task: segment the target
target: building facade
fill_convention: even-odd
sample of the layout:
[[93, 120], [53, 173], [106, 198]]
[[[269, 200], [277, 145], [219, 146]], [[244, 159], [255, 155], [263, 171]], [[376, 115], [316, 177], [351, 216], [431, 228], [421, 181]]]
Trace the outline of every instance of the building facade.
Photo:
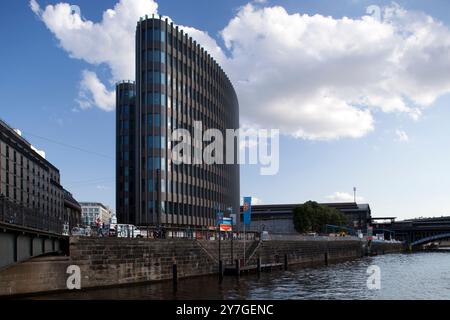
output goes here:
[[[146, 17], [138, 22], [136, 32], [136, 82], [118, 83], [116, 91], [117, 97], [117, 196], [116, 203], [118, 222], [138, 225], [208, 227], [215, 225], [217, 211], [239, 213], [239, 166], [235, 164], [174, 164], [171, 150], [175, 145], [171, 140], [172, 131], [176, 129], [185, 129], [194, 136], [194, 121], [202, 121], [203, 130], [211, 128], [218, 129], [225, 135], [225, 129], [239, 129], [239, 108], [236, 94], [230, 81], [223, 70], [206, 51], [182, 30], [167, 20]], [[191, 154], [203, 145], [191, 146]], [[236, 155], [238, 150], [236, 142], [233, 151]]]
[[[245, 228], [249, 231], [256, 231], [254, 232], [268, 231], [275, 234], [293, 234], [297, 233], [294, 226], [293, 219], [293, 211], [300, 204], [273, 204], [269, 205], [252, 205], [251, 225]], [[323, 205], [334, 208], [340, 211], [347, 219], [346, 227], [356, 230], [367, 231], [367, 227], [371, 222], [371, 210], [369, 204], [345, 203], [323, 203]], [[241, 219], [242, 221], [243, 209], [241, 206]]]
[[81, 225], [82, 219], [82, 210], [81, 206], [78, 202], [73, 196], [70, 192], [64, 189], [63, 191], [64, 201], [64, 221], [65, 221], [69, 222], [66, 224], [68, 228], [67, 232], [70, 233], [70, 229], [71, 231], [74, 227], [78, 227]]
[[34, 148], [27, 140], [23, 138], [19, 130], [15, 130], [0, 119], [0, 197], [2, 209], [1, 217], [6, 223], [19, 225], [60, 234], [62, 233], [64, 225], [70, 223], [65, 214], [64, 188], [60, 185], [60, 173], [58, 169], [43, 157], [43, 153]]
[[116, 85], [116, 210], [120, 215], [120, 219], [125, 222], [136, 221], [136, 200], [139, 200], [136, 176], [137, 176], [138, 158], [136, 157], [139, 140], [137, 137], [136, 123], [137, 113], [135, 100], [136, 91], [134, 82], [123, 82]]
[[84, 226], [93, 227], [99, 225], [101, 226], [105, 225], [109, 225], [111, 222], [112, 212], [110, 208], [106, 206], [101, 203], [91, 202], [80, 202], [82, 213], [81, 219]]

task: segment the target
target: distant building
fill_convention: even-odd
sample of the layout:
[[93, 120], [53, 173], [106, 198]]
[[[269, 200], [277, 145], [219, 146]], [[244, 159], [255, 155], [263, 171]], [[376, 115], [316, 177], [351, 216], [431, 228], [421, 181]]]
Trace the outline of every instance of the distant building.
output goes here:
[[113, 212], [111, 218], [111, 224], [117, 224], [118, 222], [116, 213]]
[[[269, 231], [269, 233], [282, 234], [293, 234], [297, 233], [294, 227], [293, 220], [293, 210], [301, 204], [274, 204], [270, 205], [252, 205], [251, 225], [245, 229], [248, 231]], [[337, 209], [347, 217], [347, 227], [357, 230], [367, 231], [367, 224], [371, 222], [371, 210], [369, 204], [345, 203], [324, 203], [323, 205]], [[241, 205], [241, 222], [243, 210]]]
[[86, 226], [96, 226], [98, 222], [101, 225], [109, 225], [111, 220], [112, 212], [110, 208], [106, 206], [101, 203], [91, 202], [81, 202], [82, 216], [82, 224]]
[[[20, 130], [14, 129], [0, 119], [0, 198], [2, 211], [0, 217], [10, 224], [19, 224], [25, 227], [62, 234], [64, 225], [70, 224], [65, 205], [65, 192], [60, 183], [60, 172], [55, 166], [45, 159], [45, 153], [36, 149], [23, 137]], [[71, 214], [72, 222], [76, 222], [76, 214]]]

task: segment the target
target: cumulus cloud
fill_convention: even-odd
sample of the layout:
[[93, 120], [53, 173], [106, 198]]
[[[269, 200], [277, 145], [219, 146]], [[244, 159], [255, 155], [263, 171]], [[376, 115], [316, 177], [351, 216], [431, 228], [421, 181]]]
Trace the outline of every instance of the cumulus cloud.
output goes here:
[[[354, 202], [354, 195], [344, 192], [336, 192], [331, 195], [330, 195], [325, 198], [329, 201], [336, 202]], [[357, 196], [356, 199], [357, 203], [358, 202], [364, 201], [364, 198], [362, 197]]]
[[366, 15], [358, 19], [345, 18], [337, 19], [320, 15], [290, 14], [281, 6], [261, 8], [248, 4], [242, 8], [221, 33], [227, 48], [231, 53], [227, 66], [239, 93], [243, 121], [253, 122], [262, 126], [278, 127], [285, 133], [308, 139], [332, 139], [342, 137], [361, 137], [374, 129], [373, 110], [407, 113], [415, 120], [419, 117], [422, 109], [433, 104], [438, 97], [450, 91], [450, 33], [447, 27], [423, 13], [409, 12], [396, 5], [392, 5], [384, 10], [382, 22]]
[[36, 0], [30, 0], [30, 3], [29, 4], [32, 11], [36, 14], [40, 14], [40, 7]]
[[397, 129], [396, 131], [397, 141], [402, 142], [407, 142], [409, 141], [409, 137], [405, 131]]
[[[157, 13], [157, 3], [152, 0], [120, 0], [113, 8], [105, 11], [100, 22], [96, 23], [82, 18], [68, 3], [60, 3], [53, 5], [48, 5], [42, 10], [36, 0], [30, 0], [30, 6], [33, 12], [40, 18], [57, 39], [61, 47], [73, 58], [83, 60], [89, 64], [96, 66], [104, 64], [109, 67], [111, 74], [110, 82], [106, 85], [101, 85], [100, 80], [90, 72], [83, 71], [81, 87], [81, 95], [78, 100], [81, 109], [95, 105], [106, 111], [114, 110], [114, 100], [110, 98], [114, 93], [112, 86], [116, 81], [134, 79], [135, 53], [135, 34], [136, 24], [140, 17]], [[89, 103], [86, 99], [86, 95], [93, 99]], [[110, 91], [106, 92], [107, 85]]]
[[[289, 13], [281, 6], [268, 6], [259, 1], [242, 6], [221, 32], [219, 37], [225, 42], [226, 51], [206, 32], [190, 27], [181, 27], [209, 51], [231, 78], [237, 90], [241, 108], [241, 124], [251, 127], [279, 128], [282, 133], [305, 139], [328, 140], [346, 137], [357, 138], [364, 136], [375, 129], [375, 113], [380, 112], [406, 114], [415, 120], [419, 119], [424, 109], [433, 105], [437, 98], [450, 92], [450, 30], [446, 25], [421, 12], [408, 11], [395, 4], [383, 9], [381, 20], [368, 16], [357, 18], [334, 18], [329, 16]], [[102, 21], [98, 23], [82, 19], [79, 15], [71, 12], [69, 4], [48, 5], [43, 11], [35, 0], [30, 0], [30, 6], [57, 38], [61, 46], [71, 57], [81, 59], [93, 65], [106, 64], [111, 68], [112, 81], [134, 78], [134, 35], [136, 22], [140, 16], [157, 12], [157, 4], [152, 0], [120, 0], [115, 7], [104, 12]], [[92, 94], [96, 87], [80, 92], [86, 95]], [[87, 99], [79, 99], [85, 108]], [[105, 95], [100, 93], [100, 98], [104, 101]], [[112, 110], [112, 105], [102, 109]]]
[[105, 85], [100, 81], [95, 73], [90, 71], [84, 70], [82, 74], [82, 80], [80, 84], [80, 88], [79, 97], [77, 101], [81, 109], [86, 109], [91, 107], [96, 106], [103, 110], [108, 111], [114, 110], [115, 106], [115, 91], [108, 91]]

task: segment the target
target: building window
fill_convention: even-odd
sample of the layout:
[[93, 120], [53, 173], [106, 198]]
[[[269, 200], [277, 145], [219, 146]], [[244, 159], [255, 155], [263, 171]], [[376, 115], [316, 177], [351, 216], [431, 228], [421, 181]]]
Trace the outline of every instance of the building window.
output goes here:
[[166, 95], [158, 92], [148, 92], [146, 96], [146, 100], [145, 101], [147, 105], [160, 105], [165, 106], [166, 104]]
[[148, 182], [148, 192], [153, 192], [154, 190], [154, 181], [153, 179], [149, 179]]
[[123, 129], [128, 130], [129, 128], [129, 121], [127, 120], [125, 120], [121, 122], [121, 129]]
[[158, 127], [160, 127], [161, 123], [160, 118], [160, 114], [149, 114], [148, 116], [148, 120], [149, 128]]
[[143, 31], [143, 38], [147, 40], [148, 41], [158, 41], [165, 42], [165, 31], [160, 30], [156, 25], [154, 29], [148, 29]]
[[166, 83], [166, 78], [165, 73], [153, 71], [147, 71], [144, 76], [144, 77], [148, 83], [157, 84], [161, 84], [165, 85]]
[[166, 147], [166, 140], [164, 136], [148, 136], [147, 141], [147, 147], [150, 149], [165, 149]]
[[147, 61], [155, 62], [159, 62], [163, 64], [166, 64], [165, 53], [159, 50], [148, 50], [146, 56]]
[[148, 160], [148, 169], [151, 170], [157, 170], [161, 169], [161, 159], [157, 157], [149, 157]]

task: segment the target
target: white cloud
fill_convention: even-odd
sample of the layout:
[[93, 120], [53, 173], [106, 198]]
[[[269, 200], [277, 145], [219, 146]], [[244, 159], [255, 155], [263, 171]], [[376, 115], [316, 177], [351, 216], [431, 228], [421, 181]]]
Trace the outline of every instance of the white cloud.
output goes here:
[[[181, 27], [209, 51], [232, 79], [238, 93], [241, 113], [241, 123], [247, 126], [280, 129], [282, 133], [306, 139], [328, 140], [346, 137], [359, 138], [374, 130], [376, 111], [407, 114], [414, 120], [419, 119], [424, 109], [433, 105], [437, 98], [450, 92], [450, 31], [448, 27], [424, 13], [408, 11], [394, 4], [384, 9], [382, 22], [367, 15], [360, 18], [336, 18], [320, 15], [290, 14], [281, 6], [265, 7], [260, 3], [243, 6], [219, 35], [226, 45], [227, 55], [212, 37], [205, 32], [189, 27]], [[96, 24], [71, 13], [69, 4], [61, 3], [41, 10], [35, 0], [30, 0], [30, 6], [59, 40], [61, 47], [73, 57], [84, 60], [92, 65], [105, 64], [110, 67], [112, 75], [111, 84], [115, 81], [134, 78], [134, 35], [136, 22], [140, 16], [157, 12], [157, 4], [152, 0], [121, 0], [114, 8], [104, 12], [102, 21]]]
[[385, 10], [383, 23], [368, 16], [357, 19], [344, 18], [337, 19], [320, 15], [290, 14], [282, 7], [257, 8], [250, 3], [242, 8], [221, 33], [231, 56], [226, 66], [233, 79], [239, 93], [243, 121], [267, 127], [278, 127], [285, 133], [308, 139], [330, 139], [342, 137], [361, 137], [374, 129], [373, 110], [405, 113], [416, 119], [420, 116], [420, 110], [433, 104], [438, 97], [450, 91], [450, 32], [448, 28], [425, 14], [406, 11], [395, 4]]
[[29, 4], [32, 11], [36, 14], [40, 14], [40, 7], [36, 0], [30, 0], [30, 3]]
[[[110, 69], [112, 77], [107, 87], [101, 84], [99, 79], [91, 73], [83, 72], [83, 79], [81, 85], [88, 96], [92, 96], [93, 100], [87, 103], [85, 96], [78, 99], [81, 109], [95, 105], [107, 111], [114, 109], [114, 101], [111, 101], [111, 96], [115, 94], [111, 85], [120, 80], [134, 79], [135, 51], [135, 36], [136, 24], [140, 17], [157, 13], [157, 4], [152, 0], [121, 0], [111, 9], [106, 10], [103, 14], [102, 20], [98, 23], [83, 19], [80, 15], [73, 11], [71, 5], [67, 3], [59, 3], [55, 5], [48, 5], [42, 10], [36, 0], [30, 0], [30, 6], [32, 10], [45, 24], [58, 40], [61, 47], [73, 58], [83, 60], [88, 63], [95, 66], [103, 64], [107, 65]], [[92, 92], [98, 88], [99, 92]]]
[[94, 106], [97, 106], [103, 110], [108, 111], [113, 111], [115, 108], [115, 91], [108, 91], [104, 84], [100, 81], [95, 73], [90, 71], [84, 70], [82, 74], [82, 80], [80, 84], [80, 88], [79, 97], [77, 101], [81, 109], [86, 109]]
[[405, 131], [397, 129], [396, 131], [397, 141], [402, 142], [407, 142], [409, 141], [409, 137]]
[[[335, 192], [335, 193], [326, 197], [326, 198], [328, 201], [337, 202], [354, 202], [354, 195], [344, 192]], [[356, 199], [357, 202], [361, 202], [365, 200], [363, 199], [365, 198], [357, 196]]]
[[96, 189], [102, 191], [108, 190], [111, 189], [107, 186], [102, 185], [98, 185], [97, 184]]

